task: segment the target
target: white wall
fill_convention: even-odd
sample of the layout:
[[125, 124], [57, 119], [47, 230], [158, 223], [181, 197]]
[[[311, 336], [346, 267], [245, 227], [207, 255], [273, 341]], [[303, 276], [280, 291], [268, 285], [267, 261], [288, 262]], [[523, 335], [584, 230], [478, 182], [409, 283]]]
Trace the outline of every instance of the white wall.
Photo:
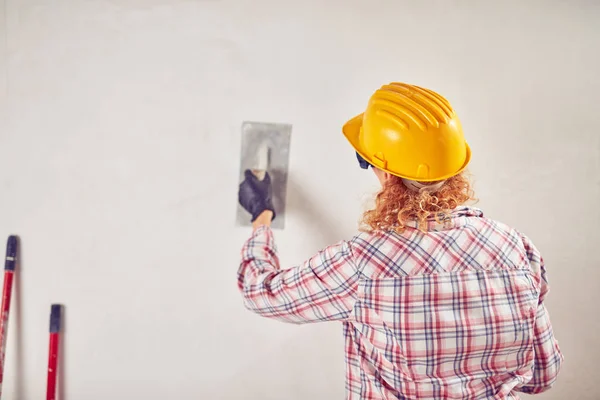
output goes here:
[[275, 232], [283, 262], [290, 267], [324, 246], [353, 234], [366, 195], [376, 188], [374, 176], [358, 169], [352, 150], [341, 135], [341, 124], [363, 108], [373, 90], [387, 81], [400, 80], [427, 86], [446, 95], [458, 110], [474, 153], [472, 165], [480, 207], [490, 216], [513, 225], [532, 237], [546, 259], [552, 287], [547, 303], [566, 361], [557, 386], [541, 399], [599, 399], [598, 372], [599, 290], [600, 152], [600, 74], [600, 7], [597, 1], [326, 1], [4, 0], [0, 47], [0, 239], [15, 232], [22, 240], [22, 263], [11, 314], [3, 400], [42, 398], [46, 381], [48, 315], [52, 301], [65, 304], [63, 399], [342, 399], [344, 394], [344, 366], [341, 327], [336, 323], [297, 327], [259, 318], [244, 310], [235, 284], [239, 250], [250, 230], [235, 228], [240, 128], [243, 119], [293, 123], [288, 217], [285, 230]]

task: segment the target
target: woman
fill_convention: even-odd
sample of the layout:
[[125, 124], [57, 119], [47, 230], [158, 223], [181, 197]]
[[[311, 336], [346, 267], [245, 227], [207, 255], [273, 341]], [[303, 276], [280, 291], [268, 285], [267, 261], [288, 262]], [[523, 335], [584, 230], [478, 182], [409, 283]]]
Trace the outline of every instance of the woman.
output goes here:
[[372, 169], [383, 187], [376, 197], [375, 207], [364, 214], [362, 232], [352, 238], [327, 247], [300, 265], [281, 270], [270, 224], [275, 215], [271, 200], [270, 180], [258, 181], [248, 170], [239, 190], [239, 201], [252, 216], [254, 231], [243, 248], [237, 282], [246, 307], [259, 315], [297, 324], [325, 321], [342, 321], [345, 336], [347, 399], [518, 399], [517, 392], [538, 393], [545, 391], [555, 382], [563, 359], [544, 304], [548, 286], [543, 259], [529, 238], [505, 224], [486, 218], [480, 210], [466, 205], [474, 196], [464, 171], [471, 158], [470, 149], [464, 138], [460, 122], [448, 101], [433, 91], [401, 83], [391, 83], [374, 92], [364, 113], [350, 120], [343, 128], [344, 135], [355, 149], [360, 167]]

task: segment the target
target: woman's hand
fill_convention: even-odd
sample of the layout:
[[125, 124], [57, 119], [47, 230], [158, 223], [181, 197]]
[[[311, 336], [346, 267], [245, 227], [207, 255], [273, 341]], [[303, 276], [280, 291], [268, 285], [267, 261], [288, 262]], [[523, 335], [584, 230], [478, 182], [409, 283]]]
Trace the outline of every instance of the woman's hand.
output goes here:
[[[252, 215], [251, 222], [255, 223], [260, 218], [262, 224], [268, 221], [269, 224], [275, 217], [275, 212], [272, 200], [272, 188], [270, 176], [267, 172], [263, 180], [259, 180], [250, 170], [245, 170], [245, 180], [239, 186], [238, 198], [240, 205]], [[265, 214], [266, 210], [269, 213]]]

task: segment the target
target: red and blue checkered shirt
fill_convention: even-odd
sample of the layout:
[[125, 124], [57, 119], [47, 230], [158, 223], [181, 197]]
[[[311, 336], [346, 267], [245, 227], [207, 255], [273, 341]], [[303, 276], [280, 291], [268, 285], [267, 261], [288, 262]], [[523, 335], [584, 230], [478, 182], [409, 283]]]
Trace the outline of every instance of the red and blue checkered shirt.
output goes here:
[[443, 224], [430, 220], [427, 232], [422, 232], [413, 224], [400, 234], [394, 232], [362, 233], [324, 249], [300, 265], [281, 270], [272, 231], [266, 226], [258, 227], [243, 248], [237, 281], [246, 307], [259, 315], [297, 324], [325, 321], [342, 321], [345, 338], [346, 383], [347, 399], [519, 399], [517, 392], [538, 393], [549, 389], [557, 377], [563, 359], [543, 301], [549, 290], [543, 259], [533, 243], [523, 234], [501, 223], [484, 217], [479, 209], [459, 206]]

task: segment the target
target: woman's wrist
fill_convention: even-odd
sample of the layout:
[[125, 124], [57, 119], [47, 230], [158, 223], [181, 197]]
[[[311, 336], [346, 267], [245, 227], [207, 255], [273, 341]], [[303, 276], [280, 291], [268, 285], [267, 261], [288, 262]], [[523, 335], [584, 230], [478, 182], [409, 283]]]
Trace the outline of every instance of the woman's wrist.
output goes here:
[[273, 212], [269, 210], [265, 210], [257, 217], [253, 223], [253, 229], [256, 229], [261, 226], [265, 225], [270, 227], [273, 216]]

